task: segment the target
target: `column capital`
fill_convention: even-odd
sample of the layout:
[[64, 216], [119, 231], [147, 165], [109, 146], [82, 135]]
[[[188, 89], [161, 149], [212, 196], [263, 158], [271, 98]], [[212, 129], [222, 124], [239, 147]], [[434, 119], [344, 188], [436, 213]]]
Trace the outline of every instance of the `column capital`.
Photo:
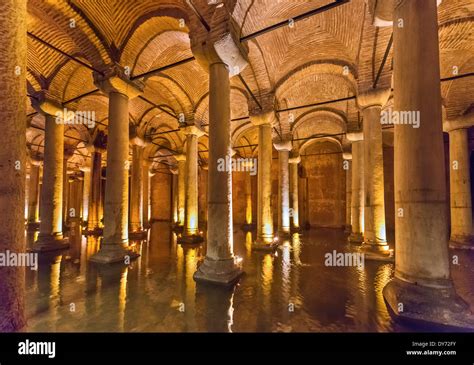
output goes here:
[[291, 164], [297, 164], [301, 163], [301, 157], [298, 153], [298, 155], [294, 155], [290, 157], [288, 162]]
[[180, 128], [180, 131], [184, 133], [186, 136], [191, 135], [196, 135], [198, 138], [204, 135], [205, 133], [204, 131], [195, 125], [188, 125]]
[[69, 160], [74, 154], [75, 148], [71, 146], [64, 146], [64, 154], [63, 156], [65, 160]]
[[176, 160], [176, 161], [180, 162], [181, 161], [186, 161], [186, 155], [184, 154], [178, 154], [174, 155], [174, 156]]
[[43, 115], [46, 115], [63, 117], [64, 109], [62, 104], [52, 98], [52, 97], [47, 90], [41, 90], [36, 92], [32, 95], [31, 102], [32, 107], [39, 113]]
[[200, 24], [195, 26], [194, 31], [190, 32], [191, 44], [191, 48], [196, 59], [203, 68], [208, 71], [211, 65], [217, 63], [224, 63], [229, 71], [230, 77], [234, 76], [242, 72], [248, 66], [248, 45], [244, 43], [240, 42], [240, 29], [238, 25], [232, 17], [232, 10], [227, 8], [228, 4], [215, 4], [210, 21], [210, 31], [205, 31]]
[[346, 139], [351, 142], [355, 142], [364, 140], [363, 136], [363, 132], [361, 131], [353, 131], [351, 132], [347, 132], [346, 135]]
[[275, 149], [280, 152], [281, 151], [286, 151], [288, 152], [292, 150], [292, 142], [289, 140], [285, 140], [287, 141], [278, 141], [273, 143]]
[[271, 92], [260, 97], [258, 103], [252, 98], [249, 99], [248, 102], [249, 113], [251, 122], [255, 125], [268, 124], [273, 124], [273, 121], [276, 120], [275, 107], [275, 95]]
[[91, 170], [92, 169], [88, 166], [80, 166], [79, 169], [80, 171], [85, 172], [90, 172]]
[[42, 161], [38, 154], [35, 153], [30, 150], [28, 154], [29, 159], [29, 163], [34, 166], [40, 166]]
[[391, 92], [390, 88], [384, 88], [382, 89], [375, 89], [362, 92], [359, 92], [357, 96], [357, 103], [360, 109], [363, 110], [367, 108], [374, 107], [383, 107], [387, 102], [390, 96]]
[[204, 169], [202, 170], [208, 171], [209, 166], [208, 163], [205, 163], [203, 162], [200, 167], [202, 168], [200, 169]]
[[[390, 0], [379, 1], [373, 0], [368, 0], [368, 8], [369, 12], [372, 16], [373, 20], [373, 25], [377, 27], [389, 27], [393, 26], [393, 18], [394, 10], [400, 1]], [[437, 0], [437, 7], [442, 3], [442, 0]]]
[[143, 93], [144, 85], [141, 81], [131, 81], [128, 74], [123, 67], [117, 64], [111, 64], [106, 67], [102, 74], [94, 72], [93, 74], [94, 80], [94, 84], [103, 92], [107, 94], [114, 93], [119, 93], [125, 95], [130, 99], [137, 97]]
[[149, 143], [142, 138], [136, 135], [129, 137], [129, 141], [132, 146], [136, 146], [141, 148], [145, 148], [148, 144]]
[[344, 160], [352, 160], [352, 152], [348, 151], [343, 151], [342, 156]]
[[171, 169], [170, 167], [170, 172], [174, 175], [178, 175], [179, 171], [177, 167], [172, 167]]
[[472, 126], [474, 126], [474, 111], [472, 111], [459, 117], [454, 119], [449, 120], [445, 120], [443, 123], [443, 131], [448, 133], [454, 130], [459, 129], [466, 129]]

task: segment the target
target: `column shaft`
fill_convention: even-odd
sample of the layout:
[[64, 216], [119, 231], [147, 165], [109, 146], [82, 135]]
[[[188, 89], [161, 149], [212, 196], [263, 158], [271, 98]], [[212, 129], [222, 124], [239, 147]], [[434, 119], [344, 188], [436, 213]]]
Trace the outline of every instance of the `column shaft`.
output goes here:
[[468, 139], [468, 129], [457, 129], [450, 131], [449, 136], [450, 172], [450, 195], [451, 217], [451, 235], [450, 242], [451, 246], [470, 247], [474, 248], [472, 244], [472, 214], [471, 191], [470, 166]]
[[279, 209], [278, 213], [279, 218], [278, 227], [279, 234], [288, 235], [290, 231], [289, 201], [289, 168], [288, 164], [289, 156], [289, 151], [285, 150], [278, 151], [279, 159], [279, 193], [278, 197], [279, 203]]
[[186, 163], [185, 159], [179, 159], [178, 162], [178, 218], [178, 222], [180, 226], [184, 226], [185, 222], [185, 194], [186, 186], [185, 188], [186, 182]]
[[141, 146], [135, 145], [134, 144], [132, 154], [132, 171], [131, 176], [130, 207], [130, 226], [131, 232], [138, 232], [142, 231], [143, 227], [142, 221], [143, 203], [143, 179], [142, 171], [143, 149]]
[[185, 208], [185, 219], [184, 236], [190, 236], [198, 234], [198, 151], [198, 136], [193, 134], [187, 134], [186, 155], [186, 165]]
[[352, 162], [347, 161], [349, 165], [349, 167], [346, 171], [346, 214], [345, 231], [347, 232], [351, 232], [351, 207], [352, 185], [352, 173], [353, 175]]
[[361, 140], [352, 142], [352, 169], [351, 215], [351, 234], [348, 240], [352, 243], [359, 244], [363, 242], [364, 224], [364, 175], [364, 142]]
[[298, 198], [299, 200], [298, 187], [299, 182], [298, 167], [298, 163], [291, 163], [289, 169], [290, 167], [290, 189], [291, 193], [292, 223], [292, 228], [296, 230], [300, 229], [299, 216], [299, 205]]
[[144, 161], [142, 169], [143, 196], [142, 209], [142, 217], [144, 227], [149, 227], [150, 217], [150, 184], [149, 165], [149, 161]]
[[88, 222], [89, 216], [90, 199], [91, 183], [91, 171], [90, 167], [88, 167], [83, 170], [83, 186], [82, 190], [83, 194], [82, 199], [82, 221], [84, 222]]
[[246, 220], [246, 224], [248, 225], [252, 225], [252, 195], [252, 184], [251, 177], [250, 173], [246, 173], [245, 176], [245, 186], [246, 210], [245, 214]]
[[96, 151], [91, 154], [92, 166], [90, 188], [90, 202], [89, 206], [88, 229], [89, 231], [93, 231], [99, 229], [101, 225], [100, 222], [100, 211], [102, 183], [101, 179], [102, 161], [102, 153]]
[[258, 135], [259, 140], [258, 163], [258, 201], [257, 232], [257, 240], [260, 244], [269, 245], [273, 242], [273, 219], [271, 207], [271, 196], [272, 192], [271, 175], [272, 151], [272, 128], [270, 124], [263, 124], [258, 126], [259, 130]]
[[30, 164], [30, 174], [28, 194], [28, 224], [34, 224], [38, 222], [39, 206], [39, 194], [40, 172], [40, 164]]

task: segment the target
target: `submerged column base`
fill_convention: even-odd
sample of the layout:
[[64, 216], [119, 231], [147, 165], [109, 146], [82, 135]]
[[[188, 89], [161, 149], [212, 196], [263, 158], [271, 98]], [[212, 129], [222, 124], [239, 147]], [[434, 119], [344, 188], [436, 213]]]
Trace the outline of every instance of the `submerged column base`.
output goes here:
[[227, 286], [233, 285], [243, 273], [241, 266], [234, 258], [222, 260], [214, 260], [206, 257], [195, 273], [193, 277], [196, 282], [204, 282]]
[[451, 238], [449, 242], [449, 247], [453, 249], [459, 249], [474, 250], [474, 236], [470, 235], [454, 235], [456, 236], [451, 236]]
[[178, 243], [183, 245], [188, 244], [193, 244], [191, 245], [198, 244], [204, 242], [204, 238], [202, 235], [198, 234], [193, 234], [189, 235], [184, 235], [178, 238], [177, 241]]
[[48, 234], [44, 235], [40, 234], [37, 240], [31, 249], [32, 252], [37, 252], [39, 253], [66, 249], [70, 246], [68, 238], [64, 238], [61, 234], [57, 236]]
[[394, 250], [389, 248], [388, 244], [376, 244], [369, 241], [365, 241], [360, 248], [360, 252], [364, 254], [364, 258], [367, 260], [378, 261], [390, 262], [394, 262]]
[[462, 329], [474, 329], [474, 316], [470, 311], [467, 303], [460, 297], [456, 293], [453, 287], [448, 285], [444, 287], [437, 288], [414, 284], [395, 278], [385, 286], [383, 290], [383, 295], [388, 308], [391, 315], [397, 319], [402, 321], [435, 326]]
[[352, 232], [349, 236], [348, 238], [348, 242], [355, 245], [362, 245], [363, 241], [364, 243], [364, 238], [362, 234], [363, 233], [356, 233]]
[[140, 255], [133, 251], [125, 248], [118, 245], [106, 245], [111, 247], [101, 247], [99, 251], [94, 255], [90, 259], [91, 262], [103, 264], [119, 263], [120, 262], [125, 263], [127, 256], [131, 260], [138, 258]]
[[279, 245], [278, 241], [273, 240], [269, 242], [266, 240], [262, 238], [257, 238], [257, 240], [253, 242], [252, 246], [252, 250], [257, 251], [264, 251], [271, 252], [276, 250]]

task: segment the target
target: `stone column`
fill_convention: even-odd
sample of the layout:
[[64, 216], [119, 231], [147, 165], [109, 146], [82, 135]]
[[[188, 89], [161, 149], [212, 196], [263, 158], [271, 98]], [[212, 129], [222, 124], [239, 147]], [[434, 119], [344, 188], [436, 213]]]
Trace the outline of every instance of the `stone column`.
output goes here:
[[364, 239], [364, 189], [364, 151], [363, 132], [351, 132], [346, 134], [346, 138], [352, 143], [352, 164], [351, 168], [352, 172], [351, 191], [351, 233], [348, 239], [349, 243], [360, 245]]
[[[407, 124], [396, 124], [394, 134], [395, 190], [395, 203], [396, 217], [395, 230], [396, 248], [395, 278], [382, 289], [384, 297], [393, 315], [409, 320], [470, 328], [474, 328], [474, 323], [468, 313], [468, 306], [455, 292], [450, 275], [448, 247], [448, 227], [446, 205], [446, 190], [442, 128], [438, 29], [436, 0], [428, 0], [420, 2], [406, 1], [396, 3], [394, 18], [394, 112], [410, 112], [419, 114], [419, 129]], [[404, 27], [398, 27], [401, 19]]]
[[45, 118], [44, 164], [43, 171], [42, 195], [41, 202], [40, 230], [37, 241], [33, 244], [33, 250], [38, 252], [49, 251], [67, 248], [69, 245], [63, 237], [63, 206], [64, 162], [64, 125], [61, 118], [52, 116], [58, 111], [61, 113], [61, 107], [57, 105], [50, 107], [54, 110], [48, 110], [48, 106], [54, 105], [50, 102], [47, 102], [37, 108], [46, 113]]
[[[230, 76], [236, 69], [235, 64], [225, 63], [217, 54], [226, 55], [227, 62], [234, 62], [242, 58], [239, 52], [240, 42], [234, 42], [231, 35], [225, 36], [221, 33], [215, 34], [211, 31], [205, 38], [192, 39], [193, 51], [198, 60], [209, 72], [209, 138], [208, 181], [208, 209], [207, 250], [205, 259], [194, 274], [194, 280], [224, 285], [230, 285], [236, 282], [242, 273], [239, 261], [234, 257], [233, 248], [232, 193], [232, 170], [227, 168], [221, 169], [222, 161], [231, 161], [231, 147]], [[220, 20], [229, 16], [228, 9], [215, 7], [213, 20]], [[211, 29], [219, 30], [223, 27], [211, 23]], [[244, 68], [240, 66], [239, 71]], [[220, 41], [214, 44], [216, 40]]]
[[246, 173], [245, 176], [245, 199], [246, 203], [245, 214], [246, 223], [242, 227], [245, 231], [253, 229], [252, 203], [252, 184], [251, 177], [250, 173]]
[[290, 221], [289, 186], [289, 152], [291, 151], [292, 147], [291, 141], [282, 141], [274, 144], [275, 149], [278, 151], [279, 161], [279, 182], [278, 205], [279, 203], [278, 212], [278, 235], [283, 239], [289, 237], [290, 231]]
[[150, 162], [148, 159], [144, 159], [142, 163], [142, 173], [143, 193], [142, 197], [143, 197], [142, 207], [143, 211], [142, 213], [143, 225], [145, 229], [150, 228]]
[[469, 148], [468, 141], [468, 130], [464, 128], [450, 130], [449, 132], [450, 178], [450, 192], [451, 226], [450, 247], [457, 248], [474, 249], [472, 217], [471, 188]]
[[179, 220], [178, 213], [178, 169], [176, 168], [172, 168], [174, 169], [170, 169], [170, 170], [172, 174], [172, 210], [173, 224], [177, 225], [179, 223], [178, 218]]
[[41, 164], [40, 159], [30, 158], [30, 175], [28, 191], [28, 216], [27, 221], [29, 229], [37, 229], [39, 221], [39, 194], [40, 174]]
[[343, 152], [344, 167], [346, 172], [345, 186], [346, 190], [346, 202], [345, 207], [346, 212], [345, 217], [346, 217], [345, 222], [344, 233], [350, 233], [352, 229], [351, 228], [351, 211], [352, 179], [352, 152]]
[[178, 202], [177, 200], [178, 222], [178, 226], [184, 227], [185, 221], [185, 205], [186, 171], [186, 155], [182, 154], [179, 154], [174, 156], [177, 161], [178, 169], [178, 177], [177, 196]]
[[275, 117], [273, 110], [251, 115], [251, 122], [258, 126], [258, 186], [257, 219], [257, 240], [254, 242], [253, 249], [258, 250], [273, 250], [276, 246], [274, 239], [273, 219], [271, 205], [272, 186], [271, 175], [272, 153], [272, 123]]
[[292, 225], [291, 227], [292, 231], [296, 232], [300, 232], [299, 207], [299, 191], [298, 193], [299, 177], [298, 166], [301, 161], [301, 157], [298, 155], [293, 156], [289, 159], [290, 181], [290, 186], [291, 208]]
[[89, 203], [90, 199], [91, 181], [91, 167], [90, 169], [91, 162], [90, 160], [86, 160], [88, 161], [88, 166], [82, 166], [80, 169], [83, 173], [82, 204], [82, 222], [88, 222], [89, 216]]
[[142, 172], [143, 164], [143, 152], [144, 142], [140, 138], [136, 137], [131, 139], [132, 149], [132, 165], [131, 178], [130, 201], [130, 233], [136, 235], [141, 235], [143, 232], [143, 219], [142, 215], [143, 211], [143, 170]]
[[185, 223], [183, 232], [183, 236], [179, 238], [178, 243], [199, 243], [203, 241], [203, 238], [199, 235], [198, 220], [198, 138], [205, 133], [192, 124], [181, 129], [186, 136], [186, 162], [185, 205]]
[[381, 89], [359, 94], [357, 99], [359, 106], [362, 110], [363, 116], [364, 154], [364, 188], [365, 196], [364, 219], [364, 244], [362, 248], [367, 259], [378, 259], [385, 260], [389, 258], [391, 254], [386, 237], [385, 214], [384, 182], [383, 146], [382, 141], [381, 108], [387, 101], [391, 91], [387, 89]]
[[[26, 24], [27, 16], [26, 0], [4, 0], [1, 5], [0, 20], [0, 101], [2, 105], [0, 112], [2, 124], [2, 142], [0, 146], [0, 215], [2, 219], [0, 231], [0, 252], [4, 253], [8, 250], [15, 252], [25, 252], [24, 212], [25, 192], [26, 160], [26, 89], [27, 28]], [[25, 281], [24, 283], [25, 267], [0, 267], [0, 332], [9, 332], [22, 330], [26, 322], [24, 311]]]
[[101, 179], [102, 169], [102, 153], [100, 149], [94, 148], [91, 154], [91, 172], [90, 195], [89, 209], [88, 224], [87, 229], [89, 234], [95, 234], [100, 233], [101, 226], [100, 217], [100, 211], [102, 183]]
[[104, 236], [100, 251], [89, 259], [94, 262], [103, 263], [121, 262], [125, 263], [138, 255], [128, 249], [128, 201], [129, 139], [129, 99], [138, 96], [141, 92], [141, 86], [126, 80], [123, 70], [116, 67], [110, 70], [111, 74], [102, 75], [94, 74], [96, 85], [109, 96], [109, 120], [107, 146], [107, 160], [106, 185], [104, 209]]

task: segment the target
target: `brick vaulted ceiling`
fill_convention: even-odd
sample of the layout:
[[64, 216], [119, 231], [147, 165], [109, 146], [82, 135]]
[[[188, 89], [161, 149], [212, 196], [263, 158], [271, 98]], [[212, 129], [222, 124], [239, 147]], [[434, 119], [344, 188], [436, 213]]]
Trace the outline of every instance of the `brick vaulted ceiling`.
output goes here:
[[[107, 131], [107, 98], [98, 91], [77, 99], [81, 95], [95, 90], [91, 68], [99, 70], [114, 62], [128, 68], [133, 76], [192, 57], [190, 37], [199, 21], [188, 0], [28, 0], [28, 32], [89, 66], [82, 65], [30, 36], [28, 40], [28, 92], [32, 95], [41, 90], [48, 90], [48, 95], [59, 103], [74, 100], [66, 105], [70, 108], [94, 111], [99, 122], [93, 130], [80, 126], [67, 126], [65, 142], [78, 150], [71, 160], [71, 168], [80, 166], [89, 152], [84, 146], [101, 130]], [[273, 92], [276, 96], [276, 106], [278, 110], [348, 97], [373, 86], [391, 38], [392, 27], [374, 27], [374, 1], [352, 0], [339, 6], [245, 41], [249, 48], [249, 65], [242, 73], [242, 78], [256, 97]], [[130, 101], [130, 123], [136, 125], [141, 135], [178, 129], [178, 121], [171, 115], [191, 115], [206, 128], [208, 121], [208, 76], [195, 60], [145, 78], [145, 97], [155, 105], [140, 99]], [[474, 72], [474, 0], [444, 0], [438, 9], [441, 71], [442, 78]], [[278, 112], [278, 123], [274, 129], [274, 139], [292, 134], [295, 139], [325, 134], [343, 134], [347, 128], [360, 122], [356, 102], [352, 99], [321, 106]], [[333, 2], [333, 0], [229, 0], [227, 4], [243, 38], [260, 30]], [[249, 94], [239, 77], [231, 79], [231, 109], [233, 121], [233, 141], [236, 146], [256, 144], [256, 131], [247, 118]], [[441, 87], [447, 118], [455, 118], [473, 106], [474, 76], [442, 82]], [[169, 151], [181, 151], [185, 137], [178, 131], [170, 133], [155, 135], [154, 143], [148, 147], [148, 156], [158, 156], [155, 160], [172, 164]], [[29, 124], [27, 139], [32, 151], [42, 152], [44, 119], [28, 104]], [[191, 0], [192, 5], [209, 24], [215, 5], [206, 0]], [[391, 50], [378, 81], [378, 86], [390, 87], [392, 67]], [[207, 159], [207, 137], [200, 139], [201, 160]], [[255, 148], [240, 149], [242, 155], [255, 154]]]

